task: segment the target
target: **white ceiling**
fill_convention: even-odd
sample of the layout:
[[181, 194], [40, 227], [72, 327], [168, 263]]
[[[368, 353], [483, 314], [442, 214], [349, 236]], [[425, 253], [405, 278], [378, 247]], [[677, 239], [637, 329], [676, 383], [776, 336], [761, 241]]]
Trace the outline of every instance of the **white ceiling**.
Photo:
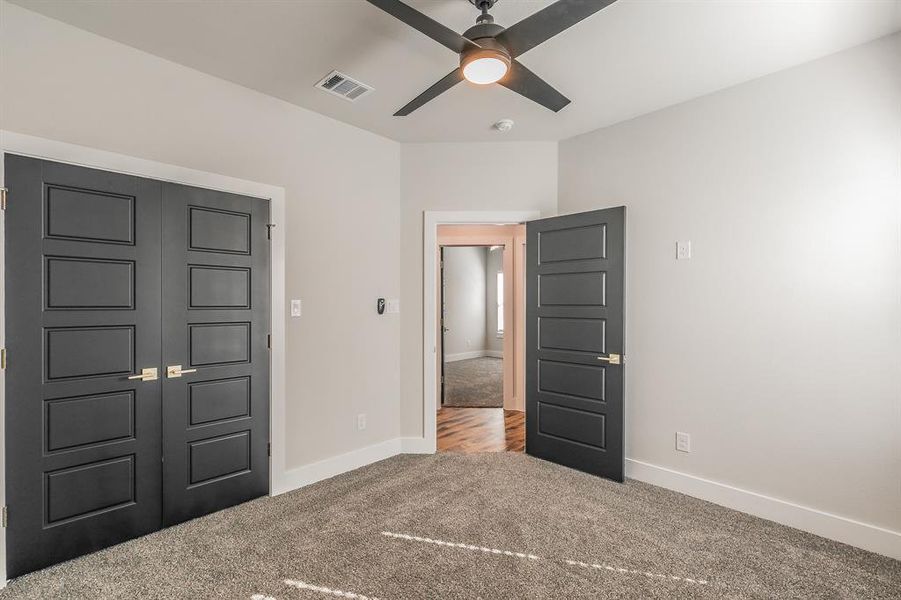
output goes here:
[[[12, 0], [22, 6], [170, 60], [243, 85], [400, 141], [465, 141], [558, 140], [618, 122], [807, 61], [901, 30], [901, 0], [621, 0], [522, 56], [521, 61], [573, 101], [557, 115], [497, 85], [482, 87], [464, 82], [407, 117], [392, 117], [395, 111], [458, 65], [457, 55], [362, 0]], [[461, 33], [474, 23], [477, 12], [466, 0], [408, 0], [409, 4]], [[375, 91], [353, 104], [313, 88], [314, 84], [334, 68], [375, 87]], [[499, 0], [492, 12], [499, 24], [508, 26], [549, 4], [552, 0]], [[496, 133], [489, 125], [502, 118], [512, 118], [517, 124], [509, 133]]]

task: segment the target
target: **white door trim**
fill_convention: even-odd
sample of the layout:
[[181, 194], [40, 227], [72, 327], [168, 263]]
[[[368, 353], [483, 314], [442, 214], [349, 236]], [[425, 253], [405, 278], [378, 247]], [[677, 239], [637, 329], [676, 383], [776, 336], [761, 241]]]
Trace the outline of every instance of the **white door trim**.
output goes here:
[[[270, 495], [276, 495], [288, 490], [285, 475], [285, 328], [284, 317], [286, 208], [284, 188], [230, 177], [28, 135], [0, 130], [0, 159], [4, 153], [11, 153], [49, 160], [228, 192], [270, 200], [270, 221], [277, 226], [272, 231], [271, 260], [271, 297], [270, 412], [270, 434], [271, 448], [270, 471]], [[5, 373], [0, 370], [0, 506], [5, 505], [5, 439], [4, 435], [5, 399]], [[5, 300], [2, 292], [5, 286], [3, 253], [5, 220], [0, 212], [0, 347], [4, 347]], [[6, 585], [6, 542], [5, 529], [0, 528], [0, 589]], [[0, 160], [0, 188], [4, 182], [4, 161]]]
[[437, 423], [437, 342], [438, 314], [437, 295], [439, 251], [437, 241], [438, 225], [467, 224], [516, 224], [540, 218], [540, 211], [424, 211], [423, 232], [423, 419], [423, 438], [421, 444], [406, 443], [405, 450], [427, 453], [434, 453], [437, 449], [436, 427]]

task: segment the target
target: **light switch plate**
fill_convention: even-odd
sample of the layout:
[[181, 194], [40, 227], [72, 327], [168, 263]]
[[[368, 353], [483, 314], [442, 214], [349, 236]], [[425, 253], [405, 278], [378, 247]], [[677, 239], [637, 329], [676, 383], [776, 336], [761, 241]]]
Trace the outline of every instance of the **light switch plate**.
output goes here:
[[300, 317], [302, 314], [302, 301], [299, 299], [292, 299], [290, 302], [290, 311], [291, 317]]
[[386, 303], [386, 313], [396, 314], [400, 312], [400, 303], [399, 299], [388, 299]]
[[676, 256], [676, 260], [687, 260], [691, 258], [691, 241], [677, 241]]

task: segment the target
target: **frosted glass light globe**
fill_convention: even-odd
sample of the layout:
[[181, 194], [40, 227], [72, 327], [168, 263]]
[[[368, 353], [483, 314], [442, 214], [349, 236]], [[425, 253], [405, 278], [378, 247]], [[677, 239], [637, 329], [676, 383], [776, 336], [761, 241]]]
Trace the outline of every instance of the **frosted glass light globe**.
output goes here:
[[508, 67], [507, 63], [498, 58], [490, 57], [480, 57], [467, 63], [463, 69], [464, 77], [470, 82], [482, 85], [494, 83], [500, 80], [507, 73]]

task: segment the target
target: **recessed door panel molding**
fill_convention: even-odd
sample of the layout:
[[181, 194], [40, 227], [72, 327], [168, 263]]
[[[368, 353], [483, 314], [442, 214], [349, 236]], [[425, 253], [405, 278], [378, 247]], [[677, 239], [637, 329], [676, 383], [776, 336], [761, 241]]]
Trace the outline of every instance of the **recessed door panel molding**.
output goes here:
[[549, 392], [583, 398], [591, 400], [605, 401], [605, 378], [606, 368], [601, 366], [577, 364], [539, 359], [538, 364], [538, 389], [542, 392]]
[[605, 340], [605, 323], [604, 319], [544, 317], [540, 317], [538, 325], [540, 349], [593, 353], [606, 353]]
[[567, 441], [585, 445], [595, 449], [605, 450], [605, 415], [539, 402], [538, 407], [539, 434], [553, 437]]
[[250, 269], [218, 266], [198, 265], [190, 265], [189, 270], [189, 309], [250, 309], [251, 293]]
[[539, 233], [538, 241], [539, 245], [539, 260], [541, 264], [565, 261], [574, 261], [606, 258], [606, 224], [598, 224], [589, 226], [547, 231]]
[[88, 189], [81, 189], [50, 184], [46, 186], [46, 238], [54, 238], [131, 245], [135, 243], [135, 196], [121, 195]]
[[54, 399], [45, 402], [45, 415], [46, 449], [47, 453], [94, 445], [133, 439], [135, 435], [135, 389], [127, 391], [86, 396]]
[[75, 258], [55, 256], [47, 256], [46, 261], [46, 309], [58, 309], [84, 310], [130, 309], [134, 309], [135, 261], [86, 258]]
[[107, 511], [135, 504], [135, 457], [130, 455], [124, 457], [71, 467], [48, 473], [46, 477], [47, 512], [46, 525], [54, 525], [66, 521], [85, 518], [102, 511]]
[[251, 432], [248, 430], [213, 438], [190, 442], [188, 450], [189, 462], [188, 480], [189, 487], [228, 477], [249, 472], [251, 464]]
[[539, 302], [541, 306], [567, 306], [600, 307], [606, 306], [606, 273], [602, 271], [592, 271], [588, 272], [539, 274], [538, 282]]
[[251, 416], [251, 393], [249, 376], [218, 380], [204, 381], [188, 384], [188, 400], [189, 404], [188, 421], [188, 426], [199, 426], [238, 418]]
[[189, 250], [225, 253], [250, 254], [251, 249], [251, 214], [207, 207], [191, 206], [189, 210], [190, 229]]
[[188, 361], [191, 366], [206, 366], [246, 362], [250, 361], [251, 323], [198, 323], [189, 325], [189, 337], [190, 341]]
[[52, 328], [46, 330], [46, 377], [48, 381], [67, 379], [121, 375], [129, 374], [135, 369], [135, 352], [136, 348], [135, 329], [133, 325], [121, 326]]
[[624, 337], [624, 208], [620, 207], [533, 221], [527, 224], [526, 389], [526, 451], [531, 455], [619, 481], [624, 478], [624, 402], [623, 373]]

